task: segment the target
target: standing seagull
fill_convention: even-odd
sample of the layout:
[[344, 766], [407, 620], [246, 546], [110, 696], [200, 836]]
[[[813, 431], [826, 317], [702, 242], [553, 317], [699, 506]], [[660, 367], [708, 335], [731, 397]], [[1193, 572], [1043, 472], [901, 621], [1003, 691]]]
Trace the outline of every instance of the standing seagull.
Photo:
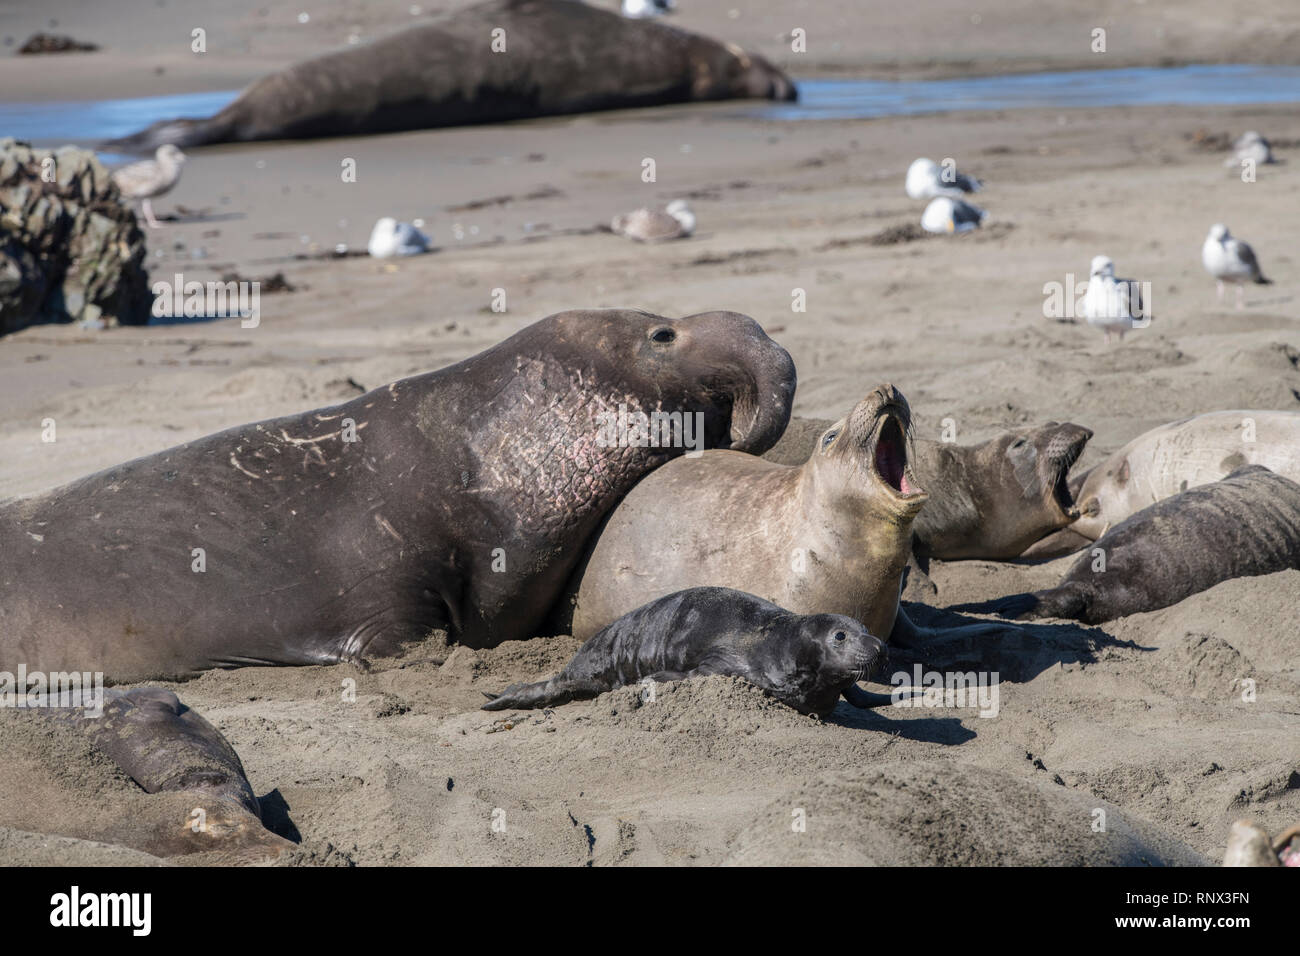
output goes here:
[[918, 158], [910, 166], [906, 177], [905, 188], [907, 195], [913, 199], [931, 199], [941, 196], [960, 199], [963, 195], [978, 191], [983, 185], [979, 180], [961, 173], [954, 168], [946, 169], [927, 158]]
[[675, 10], [675, 0], [623, 0], [622, 7], [622, 15], [628, 18], [647, 18], [656, 17]]
[[643, 208], [615, 217], [610, 225], [614, 233], [641, 242], [656, 242], [688, 237], [695, 231], [696, 219], [685, 200], [679, 199], [668, 204], [662, 212]]
[[1231, 236], [1227, 227], [1222, 224], [1215, 224], [1211, 228], [1202, 248], [1202, 262], [1205, 269], [1216, 279], [1218, 300], [1223, 301], [1225, 281], [1234, 283], [1237, 287], [1237, 309], [1244, 308], [1244, 284], [1249, 281], [1259, 284], [1271, 284], [1271, 280], [1263, 276], [1261, 268], [1251, 247], [1245, 242]]
[[165, 144], [157, 148], [155, 159], [136, 162], [115, 170], [111, 175], [112, 180], [118, 187], [124, 198], [132, 200], [140, 198], [143, 212], [150, 228], [159, 228], [160, 224], [154, 216], [150, 200], [171, 190], [179, 181], [181, 170], [187, 158], [181, 150], [172, 144]]
[[959, 233], [975, 230], [987, 215], [986, 211], [960, 200], [942, 196], [932, 200], [923, 212], [921, 224], [926, 231], [933, 233]]
[[1135, 327], [1136, 322], [1145, 318], [1143, 302], [1139, 283], [1135, 280], [1115, 278], [1113, 261], [1108, 256], [1098, 255], [1093, 258], [1090, 269], [1090, 278], [1083, 305], [1083, 314], [1088, 323], [1103, 330], [1105, 344], [1110, 342], [1112, 333], [1117, 333], [1121, 341], [1126, 331]]

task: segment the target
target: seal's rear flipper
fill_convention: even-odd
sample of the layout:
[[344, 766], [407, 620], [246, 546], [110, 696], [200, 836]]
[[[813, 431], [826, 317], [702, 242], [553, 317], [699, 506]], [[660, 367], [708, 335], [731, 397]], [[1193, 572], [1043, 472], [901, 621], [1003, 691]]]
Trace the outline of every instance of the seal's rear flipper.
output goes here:
[[562, 704], [576, 700], [592, 699], [611, 689], [608, 685], [592, 680], [563, 680], [556, 678], [552, 680], [530, 684], [514, 684], [482, 706], [483, 710], [524, 709], [534, 709]]
[[99, 149], [106, 151], [128, 153], [142, 153], [151, 152], [161, 145], [168, 144], [183, 148], [188, 148], [231, 139], [232, 122], [221, 119], [220, 113], [213, 117], [202, 119], [181, 118], [161, 121], [133, 134], [101, 143]]
[[1040, 595], [1033, 593], [1023, 593], [976, 603], [951, 606], [949, 610], [960, 613], [993, 614], [1012, 619], [1044, 616], [1038, 612]]

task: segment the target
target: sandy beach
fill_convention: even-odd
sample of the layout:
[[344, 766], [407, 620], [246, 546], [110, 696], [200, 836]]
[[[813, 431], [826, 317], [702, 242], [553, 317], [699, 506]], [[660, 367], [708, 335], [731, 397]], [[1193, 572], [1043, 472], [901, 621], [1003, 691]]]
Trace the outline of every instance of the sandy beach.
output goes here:
[[[154, 208], [177, 217], [149, 234], [152, 279], [285, 276], [293, 291], [263, 293], [257, 329], [234, 320], [101, 330], [39, 325], [0, 340], [0, 497], [26, 495], [230, 426], [333, 403], [472, 355], [542, 317], [567, 308], [627, 307], [676, 316], [720, 308], [751, 314], [793, 357], [799, 373], [794, 415], [837, 419], [878, 382], [893, 382], [909, 399], [921, 439], [953, 420], [959, 443], [982, 441], [1004, 427], [1057, 419], [1094, 429], [1081, 469], [1165, 421], [1219, 409], [1300, 409], [1300, 268], [1292, 211], [1300, 208], [1300, 119], [1293, 105], [1003, 110], [882, 119], [781, 121], [755, 118], [755, 104], [724, 103], [348, 139], [210, 147], [195, 152], [179, 185]], [[988, 643], [939, 640], [892, 663], [1000, 673], [1000, 712], [893, 708], [866, 714], [842, 704], [826, 723], [796, 714], [734, 678], [672, 683], [651, 703], [631, 688], [545, 712], [485, 714], [482, 693], [556, 673], [579, 646], [572, 637], [545, 637], [482, 651], [447, 644], [441, 635], [372, 667], [245, 668], [169, 686], [224, 733], [241, 757], [273, 830], [300, 843], [287, 864], [1125, 863], [1122, 829], [1176, 862], [1219, 861], [1231, 821], [1249, 816], [1274, 833], [1300, 820], [1300, 668], [1295, 627], [1300, 571], [1228, 581], [1173, 607], [1093, 627], [1048, 622]], [[925, 76], [1087, 67], [1089, 28], [1114, 23], [1106, 66], [1204, 62], [1294, 62], [1300, 9], [1274, 0], [1223, 27], [1216, 3], [1102, 3], [1094, 14], [1062, 1], [1001, 0], [980, 15], [951, 0], [868, 15], [848, 0], [798, 0], [794, 5], [687, 2], [679, 24], [762, 52], [796, 76]], [[0, 37], [50, 28], [105, 45], [101, 54], [0, 58], [3, 99], [30, 102], [235, 88], [283, 62], [411, 21], [408, 4], [233, 2], [212, 13], [201, 4], [116, 2], [113, 16], [52, 0], [35, 10], [0, 10]], [[0, 792], [0, 843], [11, 862], [141, 862], [97, 843], [75, 798], [39, 816], [40, 795], [68, 789]], [[1044, 317], [1045, 284], [1083, 282], [1096, 253], [1151, 286], [1154, 323], [1106, 346], [1097, 329]], [[912, 237], [923, 207], [903, 194], [903, 174], [915, 156], [949, 157], [985, 182], [986, 227], [967, 236]], [[1073, 559], [1043, 563], [935, 562], [936, 608], [1052, 585]], [[1248, 287], [1244, 310], [1217, 301], [1199, 247], [1215, 221], [1249, 240], [1274, 285]], [[700, 223], [691, 240], [644, 247], [596, 230], [618, 212], [688, 197]], [[436, 253], [387, 263], [355, 255], [380, 215], [424, 219]], [[1262, 130], [1288, 159], [1245, 183], [1203, 136]], [[124, 812], [141, 796], [108, 767], [86, 769], [77, 790]], [[798, 63], [783, 36], [803, 19], [818, 40]], [[212, 60], [194, 65], [187, 36], [206, 21]], [[1125, 823], [1093, 841], [1091, 811], [1100, 806]], [[915, 605], [917, 617], [941, 626], [956, 616]], [[808, 832], [791, 833], [791, 808], [807, 809]], [[658, 182], [641, 182], [642, 158], [656, 158]], [[340, 181], [342, 160], [356, 160], [357, 182]], [[35, 775], [43, 743], [23, 740]], [[793, 290], [806, 291], [807, 312], [791, 311]], [[505, 290], [507, 312], [491, 310], [494, 289]], [[52, 417], [58, 441], [40, 440]], [[1005, 820], [1007, 802], [1028, 808]]]

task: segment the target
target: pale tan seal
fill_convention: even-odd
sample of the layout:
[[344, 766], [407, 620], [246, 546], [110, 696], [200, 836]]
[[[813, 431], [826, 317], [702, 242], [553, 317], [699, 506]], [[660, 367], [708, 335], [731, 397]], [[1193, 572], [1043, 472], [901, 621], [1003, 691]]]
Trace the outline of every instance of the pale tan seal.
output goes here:
[[906, 449], [910, 412], [903, 395], [891, 385], [881, 385], [859, 402], [849, 415], [822, 432], [814, 455], [802, 466], [781, 465], [742, 453], [708, 450], [698, 457], [678, 459], [656, 470], [636, 486], [613, 513], [570, 589], [577, 595], [571, 633], [585, 639], [629, 611], [656, 598], [693, 586], [729, 587], [753, 594], [797, 614], [838, 613], [860, 621], [881, 638], [913, 627], [899, 609], [900, 582], [910, 552], [912, 524], [928, 497], [911, 471]]

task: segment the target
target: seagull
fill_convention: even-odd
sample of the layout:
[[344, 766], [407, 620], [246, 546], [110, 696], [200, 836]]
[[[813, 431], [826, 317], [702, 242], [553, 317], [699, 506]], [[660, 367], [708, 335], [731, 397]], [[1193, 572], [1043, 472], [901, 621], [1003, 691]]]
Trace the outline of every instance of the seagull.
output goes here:
[[391, 217], [383, 217], [374, 225], [367, 247], [370, 256], [382, 259], [420, 254], [429, 251], [431, 239], [415, 226], [404, 222], [399, 222]]
[[629, 18], [647, 18], [656, 17], [675, 10], [675, 0], [623, 0], [622, 7], [622, 15]]
[[1235, 157], [1226, 161], [1225, 166], [1236, 166], [1245, 160], [1253, 160], [1257, 165], [1277, 163], [1271, 152], [1271, 143], [1256, 131], [1247, 131], [1233, 143]]
[[929, 202], [922, 216], [921, 225], [927, 231], [933, 233], [959, 233], [975, 230], [987, 215], [986, 211], [958, 199], [941, 196]]
[[1237, 285], [1237, 309], [1244, 308], [1244, 284], [1248, 281], [1258, 284], [1271, 284], [1271, 280], [1263, 276], [1260, 266], [1252, 249], [1246, 242], [1232, 237], [1225, 225], [1216, 223], [1211, 228], [1202, 248], [1202, 262], [1205, 269], [1216, 279], [1218, 300], [1223, 301], [1225, 280]]
[[130, 200], [142, 199], [141, 207], [148, 224], [152, 229], [162, 226], [154, 216], [150, 202], [151, 198], [163, 195], [174, 187], [179, 180], [182, 167], [188, 157], [173, 144], [164, 144], [156, 150], [155, 159], [141, 161], [124, 166], [112, 172], [111, 179], [117, 186], [122, 196]]
[[640, 242], [656, 242], [688, 237], [693, 234], [697, 220], [685, 200], [679, 199], [669, 203], [662, 212], [643, 208], [616, 217], [612, 220], [611, 229], [615, 233]]
[[1098, 255], [1093, 258], [1090, 267], [1090, 278], [1083, 304], [1083, 315], [1088, 323], [1103, 330], [1105, 343], [1109, 343], [1113, 332], [1117, 333], [1121, 341], [1126, 331], [1135, 327], [1135, 322], [1145, 318], [1145, 314], [1140, 285], [1136, 280], [1115, 278], [1113, 261], [1108, 256]]
[[940, 196], [946, 196], [959, 199], [964, 195], [977, 191], [984, 185], [978, 180], [960, 173], [953, 167], [941, 167], [928, 158], [918, 158], [910, 166], [907, 174], [905, 186], [907, 195], [913, 199], [930, 199]]

